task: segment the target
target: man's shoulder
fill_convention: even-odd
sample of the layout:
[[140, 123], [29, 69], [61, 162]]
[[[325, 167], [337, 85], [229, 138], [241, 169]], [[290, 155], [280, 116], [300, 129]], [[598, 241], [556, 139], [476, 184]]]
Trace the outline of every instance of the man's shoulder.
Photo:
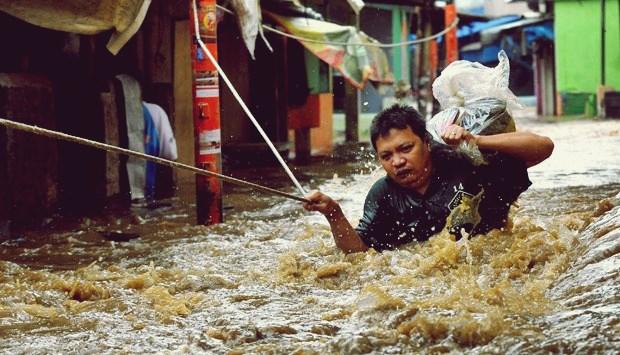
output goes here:
[[369, 195], [371, 193], [378, 193], [386, 191], [391, 188], [391, 183], [389, 182], [389, 178], [386, 176], [382, 176], [382, 177], [376, 180], [371, 187], [369, 191]]

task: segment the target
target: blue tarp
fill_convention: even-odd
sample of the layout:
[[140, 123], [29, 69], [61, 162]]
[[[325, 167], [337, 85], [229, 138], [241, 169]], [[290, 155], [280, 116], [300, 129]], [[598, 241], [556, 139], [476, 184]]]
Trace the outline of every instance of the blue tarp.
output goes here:
[[475, 21], [470, 23], [466, 25], [460, 26], [457, 31], [457, 38], [461, 39], [478, 34], [483, 31], [489, 29], [520, 20], [522, 16], [515, 15], [511, 15], [487, 21]]
[[525, 27], [523, 30], [527, 38], [528, 46], [533, 42], [541, 38], [544, 38], [553, 41], [554, 39], [554, 34], [553, 25], [551, 21], [549, 21], [544, 23], [536, 25]]
[[461, 48], [465, 45], [477, 43], [479, 45], [469, 49], [459, 51], [461, 59], [483, 63], [495, 63], [497, 60], [497, 52], [503, 48], [513, 60], [511, 53], [516, 52], [520, 52], [520, 44], [516, 42], [514, 38], [502, 34], [503, 31], [519, 29], [525, 34], [526, 44], [527, 48], [531, 48], [534, 41], [542, 39], [553, 40], [554, 38], [552, 19], [525, 19], [520, 16], [507, 16], [500, 18], [484, 22], [476, 21], [464, 26], [457, 31], [457, 36], [459, 40], [459, 45]]
[[[531, 48], [533, 42], [541, 39], [554, 40], [554, 35], [552, 19], [526, 19], [519, 15], [512, 15], [486, 21], [475, 21], [457, 28], [457, 36], [460, 48], [469, 44], [477, 43], [480, 45], [468, 50], [460, 50], [459, 58], [465, 60], [489, 64], [497, 62], [497, 53], [503, 48], [509, 55], [513, 52], [513, 48], [520, 52], [520, 44], [510, 37], [501, 35], [502, 31], [510, 29], [519, 28], [524, 32], [527, 43], [527, 47]], [[415, 34], [409, 34], [409, 40], [416, 40]], [[416, 49], [414, 45], [409, 48], [412, 52]], [[437, 39], [438, 43], [442, 43], [443, 37]], [[487, 37], [484, 42], [481, 38], [486, 36]]]

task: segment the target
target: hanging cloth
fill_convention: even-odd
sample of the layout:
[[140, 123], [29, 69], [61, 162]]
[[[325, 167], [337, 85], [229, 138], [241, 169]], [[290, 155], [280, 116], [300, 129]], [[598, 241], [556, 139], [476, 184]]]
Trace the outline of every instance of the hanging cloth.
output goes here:
[[[155, 156], [159, 156], [160, 150], [159, 135], [152, 116], [146, 105], [142, 102], [144, 122], [144, 146], [145, 154]], [[145, 196], [149, 201], [155, 198], [155, 188], [157, 172], [157, 164], [151, 161], [146, 161], [145, 184]]]

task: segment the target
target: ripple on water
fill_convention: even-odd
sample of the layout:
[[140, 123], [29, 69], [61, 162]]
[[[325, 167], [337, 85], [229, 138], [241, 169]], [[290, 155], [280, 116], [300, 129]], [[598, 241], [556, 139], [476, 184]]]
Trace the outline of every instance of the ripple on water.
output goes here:
[[[157, 253], [167, 266], [158, 266], [156, 262], [129, 268], [95, 263], [73, 271], [34, 270], [8, 262], [1, 263], [0, 316], [4, 349], [15, 349], [14, 340], [32, 338], [30, 350], [45, 349], [49, 337], [67, 339], [54, 345], [55, 350], [67, 350], [86, 341], [99, 341], [105, 337], [115, 340], [100, 344], [98, 350], [124, 348], [137, 352], [198, 346], [212, 351], [283, 352], [301, 351], [362, 353], [367, 352], [507, 349], [546, 351], [607, 349], [617, 340], [618, 308], [618, 208], [607, 203], [608, 212], [595, 207], [589, 215], [582, 214], [582, 223], [562, 221], [543, 227], [515, 209], [508, 229], [457, 242], [444, 231], [423, 244], [412, 244], [398, 250], [345, 255], [335, 250], [326, 224], [282, 217], [273, 223], [247, 222], [245, 231], [240, 225], [215, 227], [216, 234], [180, 239]], [[598, 217], [579, 234], [573, 225], [585, 225]], [[192, 329], [190, 339], [183, 335], [185, 329]], [[166, 335], [167, 341], [153, 340]], [[142, 338], [136, 342], [129, 334]]]

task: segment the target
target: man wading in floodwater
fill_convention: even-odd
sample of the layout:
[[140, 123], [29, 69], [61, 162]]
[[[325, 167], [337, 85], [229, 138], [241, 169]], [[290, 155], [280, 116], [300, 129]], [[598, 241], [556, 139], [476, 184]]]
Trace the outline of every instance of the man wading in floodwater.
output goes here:
[[[305, 210], [321, 212], [328, 220], [337, 246], [345, 252], [360, 252], [372, 248], [381, 251], [414, 241], [425, 241], [443, 229], [452, 210], [458, 207], [464, 198], [477, 201], [479, 219], [475, 223], [453, 223], [450, 227], [450, 232], [459, 236], [462, 229], [471, 234], [485, 233], [493, 228], [502, 228], [506, 223], [509, 207], [530, 184], [526, 169], [545, 160], [553, 152], [553, 143], [549, 138], [526, 132], [515, 132], [484, 136], [474, 135], [457, 125], [449, 125], [441, 136], [448, 145], [433, 142], [426, 128], [425, 122], [414, 108], [395, 105], [381, 112], [373, 119], [370, 130], [372, 143], [380, 162], [387, 174], [373, 185], [366, 198], [363, 216], [355, 230], [344, 215], [338, 203], [328, 196], [318, 191], [311, 192], [305, 197], [312, 202], [304, 205]], [[485, 155], [488, 164], [476, 166], [463, 154], [453, 149], [462, 141], [473, 141]]]

